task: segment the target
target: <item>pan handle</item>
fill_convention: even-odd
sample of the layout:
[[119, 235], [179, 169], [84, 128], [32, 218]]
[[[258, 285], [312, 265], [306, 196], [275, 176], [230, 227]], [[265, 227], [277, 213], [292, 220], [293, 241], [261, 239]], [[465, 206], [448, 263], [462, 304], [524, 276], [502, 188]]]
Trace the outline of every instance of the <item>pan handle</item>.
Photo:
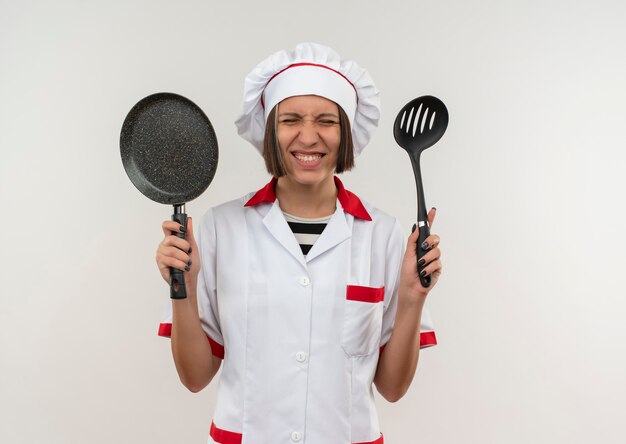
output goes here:
[[[184, 299], [187, 297], [186, 292], [184, 276], [184, 272], [178, 269], [171, 267], [170, 270], [170, 299]], [[185, 212], [185, 204], [174, 205], [174, 212], [172, 216], [172, 220], [177, 222], [186, 229], [187, 227], [187, 215]], [[178, 232], [173, 234], [180, 238], [185, 238], [185, 234]]]

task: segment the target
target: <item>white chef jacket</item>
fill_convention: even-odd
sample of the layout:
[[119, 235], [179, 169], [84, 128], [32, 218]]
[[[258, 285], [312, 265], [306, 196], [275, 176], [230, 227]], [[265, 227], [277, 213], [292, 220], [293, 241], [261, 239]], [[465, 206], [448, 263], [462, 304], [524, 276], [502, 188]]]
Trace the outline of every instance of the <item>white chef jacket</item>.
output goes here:
[[[362, 202], [335, 177], [338, 190], [337, 209], [319, 238], [305, 258], [286, 221], [275, 196], [275, 178], [258, 192], [210, 209], [203, 219], [197, 234], [202, 264], [198, 285], [198, 301], [202, 326], [208, 337], [213, 354], [223, 359], [216, 406], [208, 443], [233, 444], [268, 444], [301, 442], [311, 444], [382, 444], [372, 386], [379, 357], [391, 335], [396, 310], [400, 268], [405, 246], [405, 238], [396, 219]], [[425, 307], [422, 317], [420, 347], [437, 344], [429, 313]], [[169, 336], [171, 332], [171, 308], [171, 303], [158, 331], [161, 336]]]

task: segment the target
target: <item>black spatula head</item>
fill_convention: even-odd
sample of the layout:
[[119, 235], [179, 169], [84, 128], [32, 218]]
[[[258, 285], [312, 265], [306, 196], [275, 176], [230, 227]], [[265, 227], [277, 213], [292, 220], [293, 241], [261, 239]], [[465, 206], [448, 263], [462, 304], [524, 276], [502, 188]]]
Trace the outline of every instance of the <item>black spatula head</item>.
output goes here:
[[439, 99], [433, 96], [423, 96], [415, 99], [406, 104], [398, 114], [394, 124], [394, 137], [397, 143], [408, 152], [414, 156], [418, 157], [421, 152], [436, 143], [443, 135], [447, 128], [449, 116], [447, 109], [443, 102]]

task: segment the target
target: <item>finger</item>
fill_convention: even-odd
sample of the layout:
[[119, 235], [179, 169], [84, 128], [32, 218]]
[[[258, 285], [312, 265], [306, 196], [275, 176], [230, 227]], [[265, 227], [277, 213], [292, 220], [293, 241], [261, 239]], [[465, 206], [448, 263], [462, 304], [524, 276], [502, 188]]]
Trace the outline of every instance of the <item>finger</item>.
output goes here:
[[175, 233], [182, 233], [184, 234], [186, 232], [184, 227], [179, 223], [175, 221], [169, 220], [162, 222], [162, 229], [165, 236], [167, 236], [171, 235]]
[[163, 269], [164, 268], [174, 268], [184, 272], [185, 271], [189, 271], [190, 267], [187, 262], [180, 260], [176, 257], [161, 255], [163, 254], [157, 254], [157, 263], [159, 264], [159, 268]]
[[191, 265], [191, 257], [184, 251], [176, 247], [168, 247], [164, 246], [158, 249], [157, 254], [166, 257], [171, 257]]
[[425, 272], [424, 276], [433, 275], [433, 276], [437, 276], [441, 274], [442, 270], [442, 264], [441, 260], [438, 259], [423, 267], [422, 272]]
[[433, 224], [435, 219], [436, 213], [436, 208], [434, 207], [432, 207], [428, 214], [428, 219], [429, 227], [432, 227]]
[[425, 242], [425, 244], [422, 248], [426, 250], [428, 250], [434, 248], [438, 246], [440, 242], [440, 238], [437, 234], [432, 234], [426, 238], [424, 242]]
[[172, 246], [180, 249], [185, 252], [189, 252], [191, 246], [188, 240], [173, 235], [169, 235], [162, 241], [161, 245], [168, 247]]
[[435, 248], [425, 253], [423, 257], [418, 261], [418, 266], [423, 267], [428, 265], [434, 261], [440, 259], [441, 255], [441, 250], [437, 248]]
[[417, 265], [420, 272], [425, 269], [430, 269], [432, 272], [432, 265], [439, 261], [440, 262], [440, 257], [439, 251], [435, 250], [430, 252], [424, 256], [418, 261]]

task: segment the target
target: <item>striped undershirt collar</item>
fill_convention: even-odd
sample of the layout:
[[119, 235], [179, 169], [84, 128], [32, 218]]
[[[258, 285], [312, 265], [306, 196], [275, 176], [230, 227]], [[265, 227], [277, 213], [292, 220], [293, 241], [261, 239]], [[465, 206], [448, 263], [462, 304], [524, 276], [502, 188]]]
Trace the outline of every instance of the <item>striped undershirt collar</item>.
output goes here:
[[283, 212], [285, 218], [299, 245], [304, 256], [306, 257], [309, 252], [320, 237], [325, 228], [332, 217], [332, 215], [319, 218], [306, 218], [295, 216], [285, 212]]
[[287, 213], [283, 211], [283, 213], [288, 223], [289, 222], [303, 223], [316, 224], [320, 224], [327, 223], [331, 220], [332, 215], [325, 216], [320, 218], [305, 218], [297, 216]]
[[[337, 197], [344, 211], [360, 219], [371, 221], [372, 219], [359, 198], [353, 193], [345, 189], [344, 185], [338, 177], [334, 175], [334, 181], [338, 191], [338, 195]], [[276, 199], [275, 186], [277, 182], [277, 178], [273, 177], [271, 181], [253, 195], [245, 204], [246, 207], [255, 206], [262, 203], [274, 203]]]

